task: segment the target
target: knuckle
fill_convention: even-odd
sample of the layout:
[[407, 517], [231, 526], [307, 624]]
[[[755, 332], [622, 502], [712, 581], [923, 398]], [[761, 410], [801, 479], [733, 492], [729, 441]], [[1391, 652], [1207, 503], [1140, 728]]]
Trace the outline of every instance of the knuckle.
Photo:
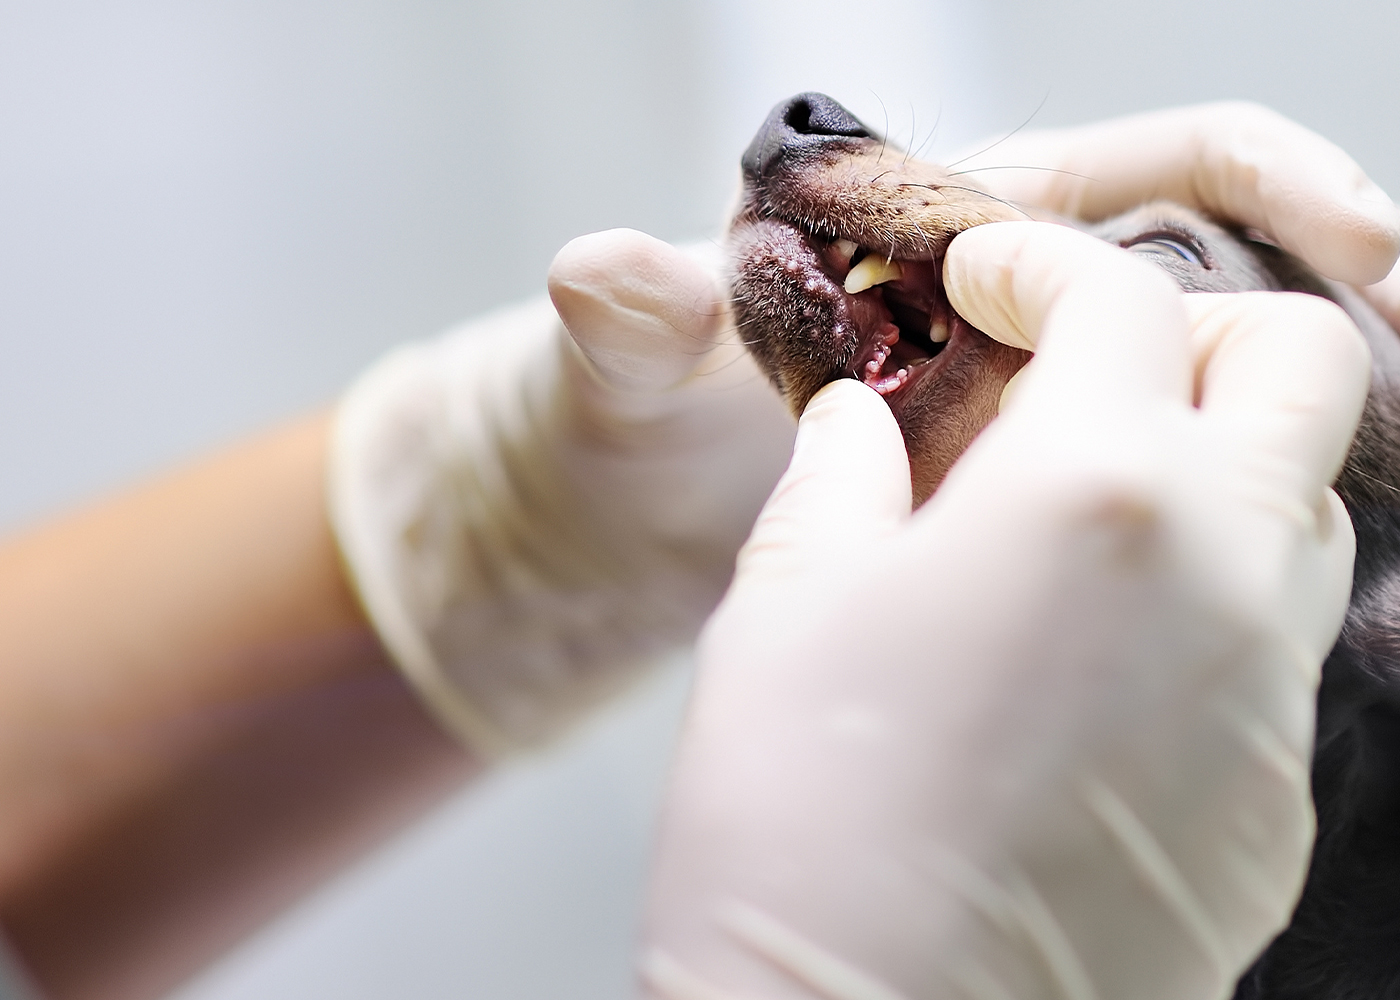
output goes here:
[[1119, 524], [1140, 525], [1158, 520], [1164, 509], [1164, 493], [1148, 456], [1123, 444], [1100, 440], [1095, 448], [1056, 456], [1056, 469], [1040, 476], [1036, 491], [1040, 501], [1069, 521], [1087, 524]]
[[1161, 492], [1143, 477], [1130, 475], [1119, 470], [1094, 470], [1059, 492], [1060, 515], [1072, 536], [1081, 540], [1076, 547], [1084, 551], [1086, 546], [1113, 563], [1143, 567], [1153, 562], [1152, 554], [1159, 550], [1170, 519], [1170, 509]]

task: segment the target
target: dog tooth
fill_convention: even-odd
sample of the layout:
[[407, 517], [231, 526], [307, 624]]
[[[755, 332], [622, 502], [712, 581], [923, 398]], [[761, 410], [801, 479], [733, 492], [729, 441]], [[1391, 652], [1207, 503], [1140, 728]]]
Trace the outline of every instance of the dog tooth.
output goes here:
[[856, 294], [873, 286], [902, 278], [902, 268], [898, 261], [889, 261], [879, 255], [871, 254], [860, 261], [846, 276], [843, 289], [849, 294]]
[[849, 264], [859, 246], [852, 241], [845, 239], [838, 239], [834, 241], [833, 245], [845, 263]]
[[900, 388], [905, 384], [906, 378], [901, 374], [895, 374], [877, 380], [868, 384], [883, 396]]
[[943, 316], [937, 316], [932, 320], [929, 332], [930, 340], [934, 343], [940, 343], [947, 342], [950, 338], [950, 329], [948, 321]]

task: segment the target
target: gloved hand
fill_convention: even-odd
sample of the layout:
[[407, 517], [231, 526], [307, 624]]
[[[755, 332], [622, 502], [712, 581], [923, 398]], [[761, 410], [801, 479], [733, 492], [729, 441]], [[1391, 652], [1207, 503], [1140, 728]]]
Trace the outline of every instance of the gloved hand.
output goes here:
[[622, 230], [576, 239], [557, 256], [548, 278], [552, 299], [489, 315], [433, 341], [406, 346], [384, 358], [349, 390], [338, 409], [329, 473], [332, 521], [352, 579], [383, 643], [441, 721], [478, 751], [498, 753], [538, 744], [634, 676], [640, 666], [668, 647], [690, 642], [728, 584], [736, 552], [791, 453], [793, 422], [732, 334], [714, 260], [688, 255], [640, 233]]
[[1095, 220], [1112, 216], [1153, 198], [1170, 200], [1263, 231], [1326, 277], [1365, 286], [1387, 277], [1400, 249], [1400, 210], [1346, 153], [1317, 134], [1267, 108], [1246, 102], [1218, 102], [1135, 115], [1073, 128], [1019, 132], [969, 155], [954, 157], [957, 167], [997, 196], [1042, 207], [1065, 216]]
[[1044, 207], [1069, 217], [1104, 219], [1150, 199], [1165, 198], [1264, 232], [1325, 276], [1355, 285], [1392, 327], [1400, 331], [1400, 269], [1393, 268], [1400, 245], [1400, 214], [1389, 197], [1337, 146], [1268, 108], [1247, 102], [1219, 102], [1135, 115], [1079, 127], [1021, 132], [956, 159], [958, 166], [999, 197]]
[[699, 672], [654, 869], [643, 971], [649, 995], [667, 1000], [915, 1000], [932, 997], [1217, 1000], [1288, 916], [1301, 886], [1314, 828], [1308, 782], [1315, 685], [1347, 605], [1354, 545], [1349, 519], [1329, 485], [1341, 465], [1365, 397], [1370, 360], [1356, 327], [1330, 302], [1297, 295], [1184, 296], [1154, 267], [1067, 228], [1012, 222], [972, 229], [953, 240], [945, 266], [947, 294], [960, 315], [1002, 341], [1037, 351], [1001, 415], [959, 460], [936, 495], [911, 518], [908, 470], [897, 425], [876, 393], [849, 379], [824, 388], [802, 416], [793, 461], [741, 553], [734, 584], [701, 639]]
[[[361, 379], [341, 403], [329, 475], [332, 520], [351, 578], [386, 648], [441, 720], [479, 750], [499, 751], [540, 742], [630, 677], [651, 652], [691, 637], [728, 582], [734, 554], [786, 460], [792, 433], [790, 420], [722, 317], [719, 262], [682, 255], [640, 234], [619, 231], [583, 238], [562, 251], [550, 274], [556, 306], [583, 351], [572, 349], [547, 303], [488, 316], [452, 334], [393, 353]], [[1060, 166], [1093, 180], [1045, 171], [993, 170], [974, 174], [997, 193], [1068, 212], [1108, 213], [1160, 193], [1261, 226], [1331, 276], [1361, 282], [1389, 268], [1400, 245], [1400, 220], [1393, 205], [1376, 198], [1345, 154], [1291, 122], [1250, 105], [1195, 107], [1075, 130], [1015, 136], [992, 151], [1009, 164]], [[1387, 315], [1400, 326], [1400, 292]]]

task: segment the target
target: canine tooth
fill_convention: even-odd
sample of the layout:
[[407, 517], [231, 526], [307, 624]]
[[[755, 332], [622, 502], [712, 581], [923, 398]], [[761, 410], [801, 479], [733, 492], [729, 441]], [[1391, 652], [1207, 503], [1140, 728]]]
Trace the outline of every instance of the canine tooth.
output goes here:
[[846, 276], [843, 289], [849, 294], [856, 294], [873, 286], [902, 278], [902, 266], [896, 261], [888, 261], [883, 257], [872, 254], [862, 259]]
[[834, 241], [833, 245], [844, 261], [849, 264], [859, 246], [852, 241], [845, 239], [838, 239]]
[[934, 343], [942, 343], [947, 342], [950, 338], [950, 328], [946, 319], [940, 316], [933, 319], [930, 327], [929, 334], [930, 340]]

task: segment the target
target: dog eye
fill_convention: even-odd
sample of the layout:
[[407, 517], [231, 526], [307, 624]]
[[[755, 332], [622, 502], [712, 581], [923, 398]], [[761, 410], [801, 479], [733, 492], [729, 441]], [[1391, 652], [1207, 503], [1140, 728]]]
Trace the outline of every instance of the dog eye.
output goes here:
[[1163, 254], [1174, 256], [1196, 266], [1203, 266], [1203, 253], [1194, 243], [1184, 236], [1173, 234], [1154, 233], [1145, 235], [1126, 245], [1127, 249], [1142, 253]]

